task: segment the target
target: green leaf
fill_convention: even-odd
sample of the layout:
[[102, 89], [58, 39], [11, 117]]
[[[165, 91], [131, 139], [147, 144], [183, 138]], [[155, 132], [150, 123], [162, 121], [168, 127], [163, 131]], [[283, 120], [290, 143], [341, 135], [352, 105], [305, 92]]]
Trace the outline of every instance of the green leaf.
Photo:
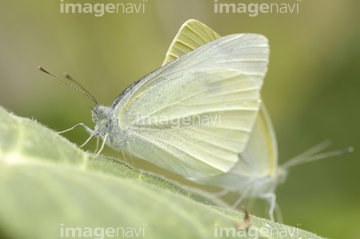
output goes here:
[[83, 151], [58, 134], [32, 120], [15, 116], [0, 108], [0, 236], [11, 238], [34, 238], [38, 239], [71, 238], [211, 238], [254, 238], [262, 232], [263, 238], [320, 238], [314, 234], [252, 216], [253, 225], [246, 231], [237, 229], [237, 225], [243, 221], [244, 213], [233, 211], [217, 205], [213, 200], [207, 198], [201, 193], [196, 193], [186, 190], [180, 186], [161, 177], [137, 170], [118, 159], [101, 156], [96, 157], [92, 154]]

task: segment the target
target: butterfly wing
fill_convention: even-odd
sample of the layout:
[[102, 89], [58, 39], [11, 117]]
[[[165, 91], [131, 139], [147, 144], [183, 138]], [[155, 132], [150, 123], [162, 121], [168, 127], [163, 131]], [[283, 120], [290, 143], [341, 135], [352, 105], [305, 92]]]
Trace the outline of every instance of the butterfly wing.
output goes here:
[[217, 39], [221, 36], [207, 26], [200, 22], [194, 19], [190, 19], [183, 24], [180, 28], [177, 34], [173, 40], [166, 54], [165, 61], [164, 59], [163, 65], [164, 65], [193, 50], [199, 47]]
[[267, 177], [271, 177], [275, 176], [277, 165], [277, 160], [278, 156], [275, 132], [266, 108], [262, 104], [260, 113], [256, 119], [253, 130], [250, 136], [247, 147], [245, 148], [243, 152], [239, 154], [239, 160], [235, 166], [230, 172], [234, 174], [240, 175], [254, 181], [263, 179]]
[[265, 108], [261, 108], [261, 113], [257, 118], [250, 136], [246, 147], [243, 152], [239, 154], [239, 159], [232, 169], [231, 169], [226, 173], [211, 177], [197, 178], [189, 178], [198, 183], [209, 185], [217, 186], [227, 190], [240, 193], [247, 198], [253, 198], [264, 197], [268, 198], [269, 194], [274, 193], [279, 178], [275, 177], [276, 167], [277, 151], [275, 135], [270, 119]]
[[[261, 108], [255, 124], [246, 150], [245, 150], [239, 155], [240, 161], [236, 167], [237, 171], [243, 171], [242, 173], [248, 172], [254, 175], [263, 177], [265, 176], [274, 175], [276, 170], [278, 157], [277, 146], [277, 141], [271, 120], [263, 102], [262, 103]], [[166, 64], [182, 55], [221, 37], [210, 28], [197, 20], [191, 19], [182, 25], [168, 50], [163, 64]], [[249, 177], [252, 175], [242, 175], [245, 177]]]
[[[150, 74], [133, 85], [126, 92], [119, 100], [115, 110], [118, 114], [118, 120], [120, 128], [129, 130], [130, 153], [184, 176], [201, 177], [211, 176], [226, 172], [237, 162], [239, 153], [243, 151], [248, 140], [260, 106], [260, 90], [267, 66], [269, 50], [266, 38], [260, 35], [250, 34], [240, 34], [223, 37], [198, 48], [182, 56]], [[208, 124], [199, 124], [203, 119], [218, 120], [217, 122]], [[181, 121], [190, 118], [190, 123]]]

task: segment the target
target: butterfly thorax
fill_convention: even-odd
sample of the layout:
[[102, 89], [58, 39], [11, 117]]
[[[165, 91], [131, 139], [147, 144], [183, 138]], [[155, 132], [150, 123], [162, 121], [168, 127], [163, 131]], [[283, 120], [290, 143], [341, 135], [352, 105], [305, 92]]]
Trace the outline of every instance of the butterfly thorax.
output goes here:
[[252, 181], [253, 185], [252, 189], [250, 193], [254, 197], [260, 196], [262, 195], [266, 195], [270, 193], [274, 193], [276, 189], [277, 186], [282, 183], [286, 180], [287, 173], [286, 169], [285, 169], [281, 167], [277, 167], [275, 173], [275, 174], [264, 177], [259, 177]]
[[104, 140], [106, 136], [106, 141], [105, 143], [114, 149], [118, 150], [124, 146], [126, 141], [126, 135], [127, 135], [125, 130], [119, 127], [117, 118], [114, 114], [114, 108], [100, 105], [96, 105], [92, 110], [92, 120], [96, 123], [94, 132], [94, 136], [100, 136]]

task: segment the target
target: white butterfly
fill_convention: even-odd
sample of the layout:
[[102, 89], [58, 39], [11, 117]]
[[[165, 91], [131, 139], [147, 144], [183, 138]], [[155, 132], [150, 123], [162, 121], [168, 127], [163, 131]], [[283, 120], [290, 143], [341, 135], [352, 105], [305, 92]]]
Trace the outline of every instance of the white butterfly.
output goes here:
[[[189, 177], [187, 178], [198, 183], [216, 186], [222, 188], [226, 191], [241, 193], [241, 197], [232, 205], [235, 207], [245, 198], [263, 198], [269, 200], [270, 205], [269, 212], [270, 219], [274, 221], [273, 213], [276, 205], [276, 199], [275, 190], [277, 185], [285, 180], [289, 167], [327, 157], [339, 155], [352, 151], [352, 148], [320, 154], [316, 154], [328, 146], [328, 142], [325, 142], [288, 161], [280, 167], [278, 164], [278, 155], [277, 142], [274, 129], [270, 118], [263, 102], [262, 103], [254, 124], [250, 131], [250, 135], [243, 148], [243, 144], [238, 148], [241, 150], [238, 155], [238, 159], [235, 165], [225, 173], [209, 177]], [[168, 50], [164, 64], [180, 57], [184, 54], [216, 40], [221, 38], [218, 34], [208, 27], [197, 20], [189, 20], [183, 24]]]
[[[112, 105], [108, 107], [96, 104], [92, 111], [92, 117], [96, 125], [94, 131], [82, 124], [92, 136], [99, 136], [103, 138], [103, 142], [116, 150], [122, 150], [171, 171], [186, 177], [197, 178], [211, 177], [228, 172], [238, 161], [238, 154], [244, 150], [247, 144], [261, 104], [260, 95], [260, 90], [266, 70], [269, 54], [269, 50], [266, 38], [260, 35], [252, 34], [237, 34], [220, 38], [196, 49], [186, 54], [143, 77], [131, 85], [115, 99]], [[220, 119], [216, 122], [203, 125], [199, 122], [199, 118]], [[186, 119], [195, 119], [190, 124]]]

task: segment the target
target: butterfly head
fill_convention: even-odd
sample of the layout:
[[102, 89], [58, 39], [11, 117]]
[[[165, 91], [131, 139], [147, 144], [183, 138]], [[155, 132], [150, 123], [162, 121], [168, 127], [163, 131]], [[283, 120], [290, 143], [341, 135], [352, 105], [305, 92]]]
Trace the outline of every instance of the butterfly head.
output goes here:
[[284, 183], [287, 177], [287, 172], [288, 172], [286, 168], [282, 167], [278, 167], [276, 171], [276, 180], [278, 184], [280, 183]]
[[104, 138], [106, 134], [110, 134], [113, 127], [112, 121], [110, 116], [111, 114], [111, 107], [108, 107], [96, 104], [94, 108], [91, 109], [92, 113], [92, 119], [95, 124], [96, 122], [94, 133], [94, 135], [98, 135]]
[[95, 107], [91, 109], [92, 113], [92, 118], [93, 122], [97, 123], [101, 123], [100, 122], [108, 119], [109, 117], [110, 111], [111, 111], [110, 107], [108, 107], [100, 105], [95, 105]]

